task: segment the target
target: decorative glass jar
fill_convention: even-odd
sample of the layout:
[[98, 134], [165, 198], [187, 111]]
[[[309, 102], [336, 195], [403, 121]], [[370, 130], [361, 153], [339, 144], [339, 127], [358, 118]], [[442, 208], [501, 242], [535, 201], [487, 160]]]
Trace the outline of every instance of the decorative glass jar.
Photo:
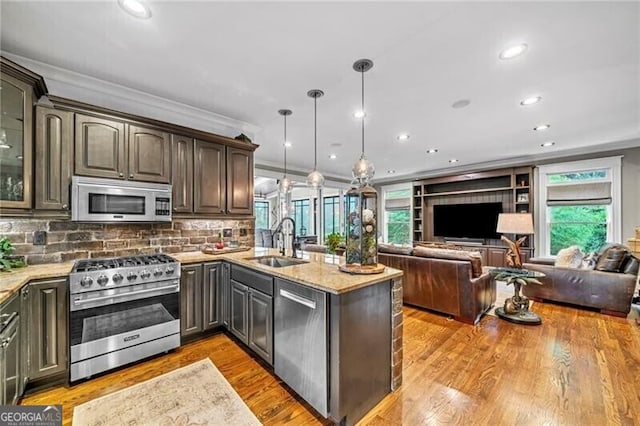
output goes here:
[[356, 188], [355, 187], [347, 191], [345, 198], [348, 213], [346, 217], [346, 228], [345, 232], [346, 244], [345, 256], [346, 266], [363, 267], [377, 266], [378, 262], [377, 251], [377, 199], [378, 195], [376, 190], [368, 184], [363, 184]]

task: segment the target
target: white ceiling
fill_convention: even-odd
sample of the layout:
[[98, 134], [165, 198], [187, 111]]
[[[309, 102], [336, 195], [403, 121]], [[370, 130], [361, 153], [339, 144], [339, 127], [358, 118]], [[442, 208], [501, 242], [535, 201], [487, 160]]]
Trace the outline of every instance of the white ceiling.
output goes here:
[[[375, 65], [366, 75], [366, 152], [377, 168], [376, 179], [389, 178], [386, 171], [396, 169], [395, 178], [447, 168], [449, 158], [458, 158], [457, 166], [577, 149], [640, 137], [640, 2], [407, 2], [358, 2], [310, 3], [149, 1], [154, 16], [145, 22], [124, 14], [116, 2], [0, 2], [2, 50], [258, 125], [256, 164], [282, 166], [282, 120], [276, 110], [290, 107], [288, 137], [294, 145], [288, 151], [289, 169], [310, 170], [313, 165], [313, 101], [305, 95], [309, 89], [321, 88], [327, 94], [318, 100], [318, 169], [326, 175], [347, 178], [360, 152], [360, 122], [351, 116], [360, 103], [360, 75], [351, 68], [357, 58], [371, 58]], [[519, 41], [530, 46], [524, 56], [508, 61], [498, 60], [500, 50]], [[542, 95], [542, 103], [524, 108], [518, 102], [529, 95]], [[470, 107], [454, 110], [450, 105], [460, 99], [471, 99]], [[547, 132], [534, 132], [531, 128], [540, 123], [552, 124]], [[401, 144], [396, 138], [400, 132], [409, 132], [411, 139]], [[555, 147], [542, 149], [541, 142], [555, 140]], [[434, 156], [424, 152], [433, 147], [440, 149]], [[339, 156], [335, 161], [328, 158], [331, 151]]]

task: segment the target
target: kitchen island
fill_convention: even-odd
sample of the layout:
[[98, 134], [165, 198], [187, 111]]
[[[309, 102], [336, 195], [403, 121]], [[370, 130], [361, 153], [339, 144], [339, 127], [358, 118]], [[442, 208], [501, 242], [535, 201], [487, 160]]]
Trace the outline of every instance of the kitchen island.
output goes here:
[[[354, 424], [389, 393], [402, 383], [402, 271], [386, 268], [382, 274], [356, 275], [340, 272], [337, 267], [345, 258], [327, 254], [302, 252], [299, 258], [305, 262], [282, 267], [267, 266], [259, 262], [261, 258], [278, 255], [277, 250], [257, 248], [241, 252], [213, 255], [194, 252], [173, 255], [187, 268], [192, 264], [210, 264], [219, 260], [230, 265], [229, 279], [222, 279], [223, 287], [229, 281], [231, 297], [228, 330], [275, 368], [274, 372], [324, 417], [341, 424]], [[263, 339], [252, 339], [252, 329], [238, 332], [233, 318], [247, 318], [234, 312], [236, 306], [235, 295], [247, 292], [272, 307], [273, 322], [272, 340], [269, 334]], [[273, 278], [272, 288], [267, 280]], [[252, 286], [252, 280], [260, 285]]]

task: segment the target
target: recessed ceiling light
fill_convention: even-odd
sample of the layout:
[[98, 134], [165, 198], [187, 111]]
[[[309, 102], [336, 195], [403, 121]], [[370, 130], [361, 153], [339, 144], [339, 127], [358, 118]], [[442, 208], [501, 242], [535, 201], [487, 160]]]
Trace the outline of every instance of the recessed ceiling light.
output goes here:
[[360, 119], [364, 118], [366, 115], [365, 111], [359, 110], [358, 110], [354, 112], [353, 115], [355, 118]]
[[501, 52], [500, 51], [499, 57], [500, 59], [505, 60], [511, 59], [516, 57], [519, 56], [525, 52], [527, 48], [527, 44], [521, 43], [523, 44], [520, 44], [509, 47]]
[[0, 149], [10, 149], [12, 146], [5, 143], [0, 143]]
[[538, 131], [546, 130], [550, 128], [550, 124], [542, 124], [533, 128], [533, 130]]
[[142, 19], [149, 19], [151, 16], [151, 10], [145, 2], [138, 0], [117, 0], [120, 7], [129, 14], [137, 18]]
[[433, 154], [438, 152], [438, 149], [432, 148], [433, 149], [428, 149], [426, 152], [429, 154]]
[[387, 170], [387, 173], [390, 174], [395, 174], [396, 172], [396, 170], [390, 169], [392, 170]]
[[19, 160], [22, 160], [23, 159], [23, 155], [18, 155], [15, 157]]
[[470, 104], [470, 100], [466, 99], [462, 99], [455, 102], [450, 106], [455, 109], [459, 109], [467, 107]]
[[330, 160], [331, 158], [332, 160], [337, 158], [337, 155], [335, 154], [330, 154], [329, 156]]
[[401, 141], [405, 141], [409, 139], [410, 137], [410, 135], [406, 133], [402, 133], [397, 136], [397, 139]]
[[341, 147], [342, 145], [342, 143], [331, 143], [330, 146], [333, 147]]
[[292, 145], [293, 144], [289, 141], [286, 141], [284, 144], [284, 145], [286, 148], [290, 148]]
[[520, 105], [525, 106], [527, 106], [535, 104], [541, 101], [541, 97], [539, 96], [533, 96], [535, 97], [530, 97], [525, 99], [520, 102]]
[[556, 142], [550, 141], [546, 142], [541, 144], [542, 147], [550, 147], [556, 144], [554, 143]]
[[451, 159], [450, 158], [449, 163], [455, 163], [459, 161], [456, 159]]

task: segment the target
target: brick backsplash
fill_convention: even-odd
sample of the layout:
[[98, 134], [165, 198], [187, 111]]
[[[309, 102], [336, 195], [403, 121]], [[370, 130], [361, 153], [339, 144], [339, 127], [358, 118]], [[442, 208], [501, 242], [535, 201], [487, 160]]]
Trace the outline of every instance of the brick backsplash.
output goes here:
[[[232, 228], [234, 237], [224, 240], [237, 240], [242, 246], [254, 246], [254, 220], [206, 220], [174, 219], [172, 223], [132, 224], [80, 223], [58, 220], [18, 219], [0, 219], [0, 237], [8, 237], [15, 248], [15, 255], [24, 256], [27, 264], [55, 263], [83, 258], [110, 257], [138, 254], [187, 252], [200, 250], [204, 244], [216, 242], [223, 228]], [[34, 231], [47, 231], [47, 244], [43, 246], [32, 245]], [[246, 229], [246, 236], [239, 235], [241, 229]]]

